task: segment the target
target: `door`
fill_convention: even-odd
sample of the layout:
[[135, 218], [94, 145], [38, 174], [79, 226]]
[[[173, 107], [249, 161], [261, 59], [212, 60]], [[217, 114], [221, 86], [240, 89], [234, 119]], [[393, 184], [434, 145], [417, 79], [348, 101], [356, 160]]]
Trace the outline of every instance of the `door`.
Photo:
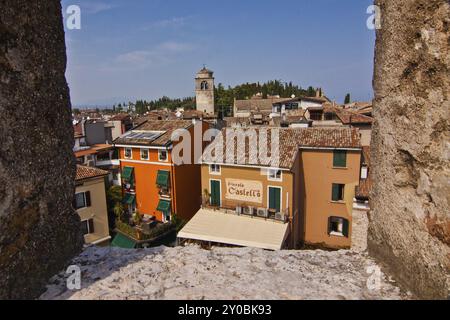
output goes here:
[[277, 210], [275, 211], [277, 212], [281, 212], [281, 192], [280, 188], [269, 187], [269, 209]]
[[211, 200], [210, 201], [211, 206], [218, 207], [220, 207], [220, 196], [221, 192], [220, 190], [221, 186], [220, 185], [220, 181], [212, 180], [211, 181], [211, 187], [210, 191], [211, 195], [210, 194]]

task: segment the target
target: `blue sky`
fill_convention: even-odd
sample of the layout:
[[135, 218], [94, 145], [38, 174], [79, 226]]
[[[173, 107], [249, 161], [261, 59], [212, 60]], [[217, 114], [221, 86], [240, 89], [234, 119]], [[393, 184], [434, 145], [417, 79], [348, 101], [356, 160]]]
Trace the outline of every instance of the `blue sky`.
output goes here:
[[372, 86], [374, 31], [365, 27], [369, 15], [365, 12], [373, 0], [229, 0], [217, 1], [171, 0], [62, 0], [63, 12], [70, 5], [79, 5], [81, 9], [81, 30], [66, 30], [66, 39], [68, 59], [67, 78], [71, 92], [73, 105], [103, 105], [138, 99], [154, 99], [162, 96], [177, 97], [194, 96], [194, 74], [205, 64], [215, 72], [216, 83], [222, 82], [225, 86], [249, 82], [273, 80], [291, 81], [304, 87], [311, 85], [323, 88], [326, 95], [342, 103], [346, 93], [351, 92], [353, 100], [369, 100], [373, 97]]

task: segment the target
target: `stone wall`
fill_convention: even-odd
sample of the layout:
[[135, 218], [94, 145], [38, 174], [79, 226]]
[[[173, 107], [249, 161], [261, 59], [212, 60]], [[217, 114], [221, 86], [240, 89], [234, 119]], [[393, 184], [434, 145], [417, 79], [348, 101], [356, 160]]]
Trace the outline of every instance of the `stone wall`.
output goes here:
[[69, 92], [65, 77], [66, 57], [60, 0], [1, 0], [0, 6], [0, 190], [0, 299], [23, 299], [38, 297], [49, 277], [62, 268], [68, 260], [78, 253], [82, 245], [79, 219], [71, 207], [74, 191], [75, 164], [72, 151], [73, 137], [71, 122]]
[[369, 252], [386, 263], [396, 279], [423, 298], [447, 298], [449, 294], [450, 194], [449, 139], [450, 81], [450, 5], [448, 0], [376, 0], [381, 9], [381, 28], [377, 33], [374, 83], [375, 93], [374, 113], [376, 120], [372, 143], [372, 170], [374, 181], [371, 204], [372, 208], [369, 231]]

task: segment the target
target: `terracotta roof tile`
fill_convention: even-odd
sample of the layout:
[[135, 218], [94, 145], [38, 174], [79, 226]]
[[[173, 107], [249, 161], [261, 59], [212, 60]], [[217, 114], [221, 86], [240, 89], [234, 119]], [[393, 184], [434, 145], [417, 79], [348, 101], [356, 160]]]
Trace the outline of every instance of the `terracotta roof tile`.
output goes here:
[[92, 178], [104, 176], [109, 174], [108, 171], [105, 171], [97, 168], [78, 165], [77, 164], [76, 181], [78, 181]]
[[[223, 143], [223, 147], [224, 160], [216, 163], [224, 163], [244, 165], [273, 166], [273, 164], [269, 163], [270, 159], [259, 159], [258, 154], [262, 153], [264, 155], [271, 154], [266, 151], [270, 147], [272, 133], [279, 135], [279, 168], [290, 169], [293, 167], [296, 155], [299, 148], [360, 148], [360, 137], [358, 129], [350, 128], [285, 128], [263, 127], [261, 128], [243, 128], [237, 129], [227, 128], [222, 131], [222, 140], [219, 136], [206, 148], [202, 158], [205, 163], [215, 163], [215, 151], [220, 150], [219, 143]], [[227, 159], [227, 154], [230, 156], [233, 145], [227, 142], [227, 135], [242, 133], [248, 133], [249, 130], [254, 130], [258, 137], [260, 130], [267, 130], [267, 144], [259, 147], [261, 149], [249, 151], [249, 146], [248, 140], [244, 147], [244, 152], [238, 153], [237, 143], [236, 138], [234, 144], [234, 152], [233, 159]], [[254, 143], [250, 146], [254, 147]]]

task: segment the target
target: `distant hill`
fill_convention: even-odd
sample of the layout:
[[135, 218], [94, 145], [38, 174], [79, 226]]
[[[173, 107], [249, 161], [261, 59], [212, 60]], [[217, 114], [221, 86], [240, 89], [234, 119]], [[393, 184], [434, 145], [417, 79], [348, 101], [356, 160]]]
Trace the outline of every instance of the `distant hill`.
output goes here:
[[[240, 100], [250, 98], [256, 94], [261, 93], [264, 99], [269, 95], [277, 95], [288, 98], [293, 95], [298, 96], [315, 96], [316, 92], [314, 88], [310, 86], [307, 90], [297, 85], [295, 85], [291, 82], [285, 83], [278, 80], [274, 80], [263, 83], [247, 83], [238, 85], [234, 87], [229, 86], [226, 88], [220, 83], [214, 88], [215, 94], [215, 103], [218, 110], [224, 107], [229, 107], [233, 105], [235, 99]], [[178, 98], [174, 99], [165, 96], [156, 100], [149, 101], [143, 100], [137, 100], [134, 104], [136, 108], [136, 112], [141, 114], [147, 112], [145, 111], [167, 108], [170, 110], [175, 110], [178, 108], [184, 108], [185, 110], [194, 109], [196, 105], [195, 101], [195, 97]]]

